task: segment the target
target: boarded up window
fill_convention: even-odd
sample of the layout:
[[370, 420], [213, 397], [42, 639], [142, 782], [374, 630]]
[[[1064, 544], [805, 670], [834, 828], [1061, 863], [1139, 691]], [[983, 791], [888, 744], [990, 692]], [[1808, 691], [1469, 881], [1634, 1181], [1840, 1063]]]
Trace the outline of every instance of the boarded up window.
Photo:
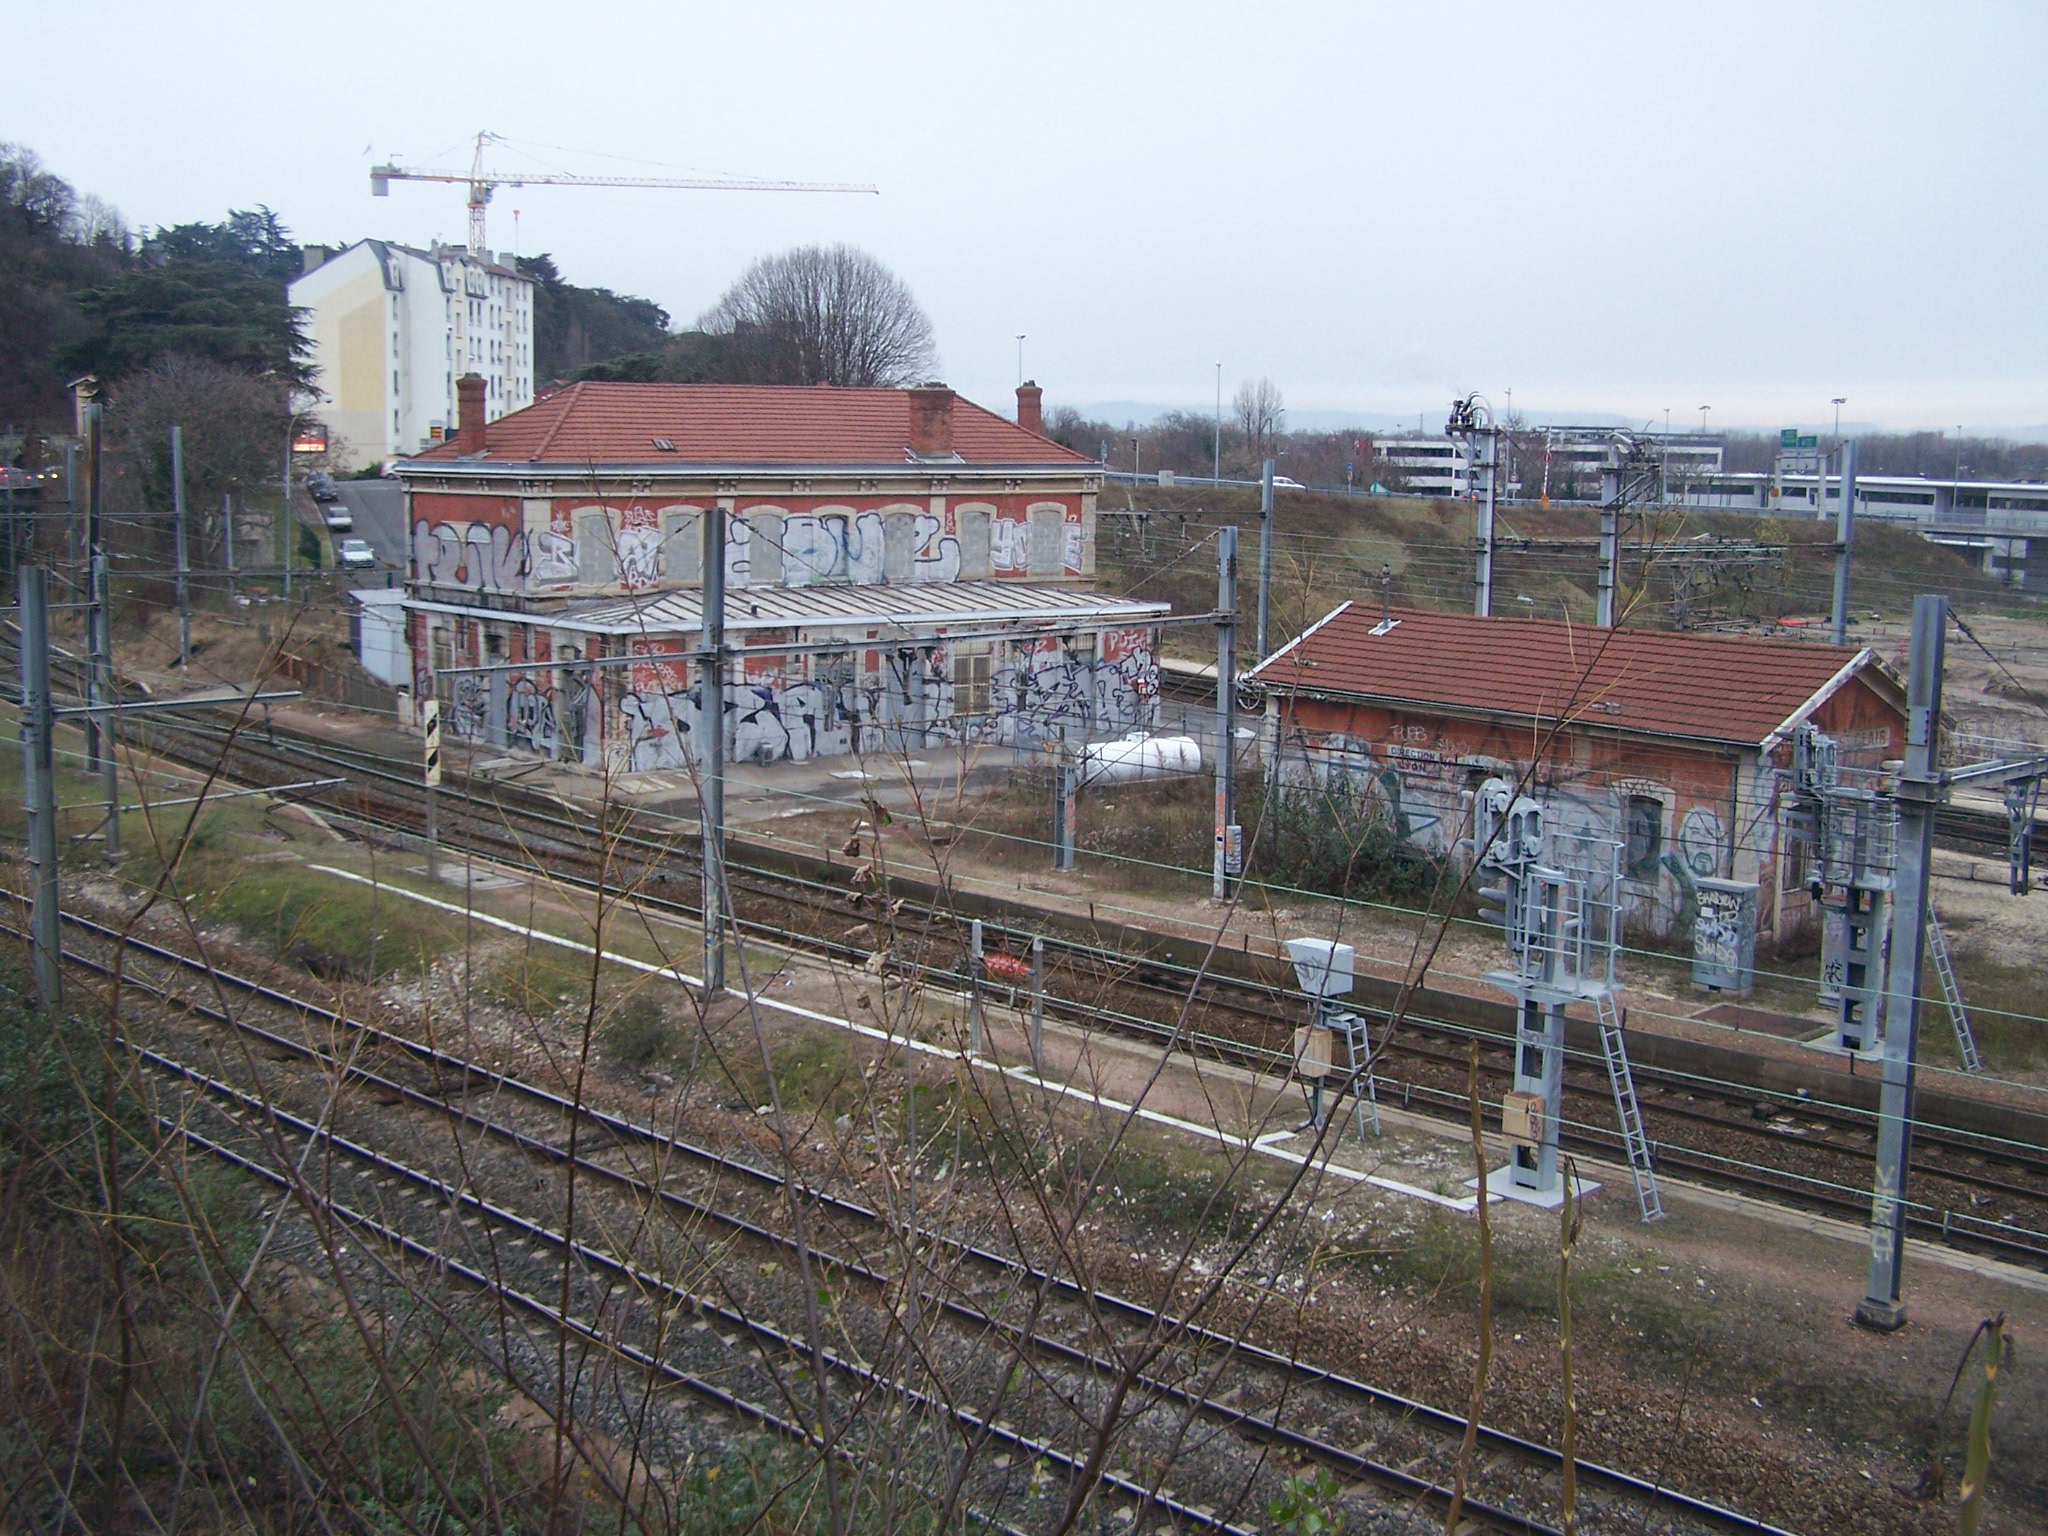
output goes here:
[[893, 512], [884, 516], [884, 580], [909, 582], [912, 572], [915, 536], [915, 521], [913, 513]]
[[1663, 852], [1664, 804], [1654, 796], [1629, 796], [1626, 815], [1626, 837], [1625, 868], [1628, 876], [1637, 879], [1654, 879]]
[[663, 514], [662, 571], [666, 580], [676, 583], [696, 583], [700, 581], [702, 568], [702, 531], [699, 513], [670, 511]]
[[1060, 574], [1062, 569], [1061, 546], [1064, 518], [1063, 509], [1056, 508], [1033, 508], [1028, 512], [1029, 534], [1028, 573], [1034, 576], [1054, 576]]
[[601, 512], [582, 515], [577, 521], [576, 536], [577, 578], [580, 584], [597, 586], [612, 585], [617, 579], [615, 536], [607, 517]]
[[781, 584], [784, 566], [782, 541], [783, 519], [779, 513], [748, 513], [750, 566], [747, 585], [753, 587], [775, 586]]
[[963, 509], [958, 514], [958, 521], [961, 556], [960, 578], [964, 580], [980, 580], [988, 578], [990, 559], [990, 513], [984, 509]]

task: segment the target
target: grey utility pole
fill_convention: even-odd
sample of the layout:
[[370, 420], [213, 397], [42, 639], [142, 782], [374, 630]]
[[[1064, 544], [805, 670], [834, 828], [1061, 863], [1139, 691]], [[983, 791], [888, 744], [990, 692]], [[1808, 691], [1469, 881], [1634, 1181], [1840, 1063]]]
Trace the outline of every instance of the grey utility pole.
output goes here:
[[701, 599], [702, 657], [698, 719], [701, 748], [700, 820], [702, 875], [703, 983], [707, 1004], [724, 986], [725, 861], [723, 799], [724, 779], [724, 688], [726, 521], [730, 509], [721, 501], [706, 509], [702, 521]]
[[1235, 688], [1238, 528], [1230, 524], [1218, 529], [1218, 619], [1215, 775], [1215, 841], [1213, 863], [1212, 894], [1217, 901], [1226, 900], [1243, 865], [1241, 829], [1236, 823], [1234, 795]]
[[61, 1003], [58, 866], [54, 787], [53, 716], [50, 693], [47, 571], [42, 566], [22, 566], [18, 573], [22, 694], [21, 733], [30, 864], [32, 871], [32, 934], [34, 975], [39, 999], [46, 1008]]
[[[1906, 1198], [1914, 1107], [1917, 1034], [1924, 959], [1924, 936], [1929, 915], [1928, 888], [1936, 809], [1943, 795], [1938, 751], [1948, 600], [1939, 594], [1921, 594], [1915, 599], [1909, 665], [1907, 746], [1897, 794], [1899, 820], [1883, 1042], [1881, 1090], [1866, 1294], [1854, 1314], [1861, 1324], [1886, 1331], [1898, 1329], [1907, 1317], [1901, 1294], [1901, 1265], [1907, 1215]], [[1845, 506], [1851, 476], [1844, 473]]]
[[1479, 518], [1475, 580], [1475, 615], [1481, 617], [1490, 617], [1492, 594], [1495, 527], [1495, 506], [1498, 451], [1497, 432], [1491, 420], [1490, 413], [1484, 439], [1486, 446], [1486, 487]]
[[[1845, 645], [1850, 589], [1850, 569], [1854, 514], [1855, 482], [1855, 445], [1852, 441], [1841, 444], [1841, 499], [1838, 515], [1838, 545], [1832, 602], [1830, 638], [1835, 645]], [[1823, 510], [1826, 477], [1824, 458], [1820, 478], [1820, 498]]]
[[1274, 479], [1275, 461], [1269, 458], [1264, 461], [1261, 478], [1259, 576], [1256, 628], [1256, 657], [1262, 663], [1269, 655], [1269, 595], [1272, 567], [1272, 541], [1274, 502]]
[[170, 431], [177, 573], [176, 589], [179, 614], [180, 669], [189, 669], [191, 634], [189, 595], [189, 562], [181, 428], [173, 423]]
[[114, 751], [114, 714], [115, 694], [112, 665], [110, 596], [102, 505], [102, 407], [96, 399], [88, 405], [88, 468], [89, 478], [85, 548], [87, 578], [88, 670], [88, 703], [94, 708], [87, 721], [87, 764], [100, 770], [106, 819], [102, 834], [103, 853], [110, 862], [120, 857], [120, 817], [118, 765]]
[[295, 416], [287, 435], [282, 479], [283, 503], [283, 597], [288, 603], [292, 596], [292, 549], [294, 529], [292, 510], [292, 457], [297, 421]]
[[235, 570], [233, 508], [231, 494], [224, 494], [222, 508], [223, 540], [228, 599], [232, 605], [235, 595]]
[[[82, 553], [85, 577], [87, 661], [86, 693], [89, 706], [100, 703], [99, 630], [100, 596], [98, 590], [96, 557], [100, 540], [101, 474], [101, 424], [99, 403], [95, 399], [87, 402], [87, 486]], [[86, 767], [90, 771], [98, 768], [102, 752], [100, 717], [95, 713], [86, 716], [84, 727]]]
[[100, 770], [106, 821], [101, 837], [104, 858], [111, 863], [121, 858], [119, 766], [115, 751], [117, 694], [112, 661], [109, 562], [103, 548], [92, 556], [92, 581], [96, 597], [94, 614], [98, 636], [98, 692], [102, 715]]
[[1054, 867], [1055, 871], [1072, 872], [1077, 868], [1077, 806], [1078, 768], [1066, 725], [1061, 724], [1055, 749], [1053, 823]]

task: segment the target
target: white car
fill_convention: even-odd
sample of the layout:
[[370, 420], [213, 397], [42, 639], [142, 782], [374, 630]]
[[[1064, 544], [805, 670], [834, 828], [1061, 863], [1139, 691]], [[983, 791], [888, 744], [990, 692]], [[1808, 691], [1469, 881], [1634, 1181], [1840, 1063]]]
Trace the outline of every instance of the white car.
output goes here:
[[359, 538], [347, 538], [339, 541], [336, 547], [338, 564], [344, 569], [372, 569], [377, 565], [377, 557], [367, 541]]
[[1276, 489], [1306, 489], [1305, 485], [1297, 480], [1290, 477], [1275, 474], [1272, 483]]
[[353, 528], [352, 514], [346, 506], [337, 502], [329, 504], [323, 509], [323, 520], [326, 527], [330, 532], [351, 532]]

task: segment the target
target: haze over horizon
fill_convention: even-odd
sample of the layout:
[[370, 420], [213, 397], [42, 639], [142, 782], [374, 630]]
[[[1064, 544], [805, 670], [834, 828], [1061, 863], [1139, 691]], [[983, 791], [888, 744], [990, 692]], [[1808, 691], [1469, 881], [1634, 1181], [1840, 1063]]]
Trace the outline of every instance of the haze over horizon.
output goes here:
[[[374, 4], [311, 40], [217, 0], [171, 12], [118, 0], [95, 23], [91, 87], [68, 69], [19, 71], [0, 130], [140, 227], [207, 219], [265, 202], [305, 241], [462, 239], [462, 189], [403, 182], [373, 201], [366, 172], [382, 159], [465, 169], [479, 127], [517, 140], [486, 155], [496, 168], [674, 176], [692, 171], [879, 183], [881, 197], [506, 188], [492, 207], [492, 245], [553, 252], [569, 280], [651, 297], [687, 324], [756, 256], [798, 243], [846, 241], [870, 250], [907, 280], [932, 315], [949, 383], [991, 406], [1007, 403], [1024, 333], [1024, 368], [1056, 403], [1213, 409], [1219, 358], [1225, 399], [1244, 378], [1272, 377], [1298, 421], [1439, 416], [1451, 396], [1475, 388], [1535, 419], [1612, 416], [1734, 428], [1829, 425], [1831, 396], [1846, 395], [1845, 426], [2034, 434], [2048, 418], [2048, 316], [2036, 260], [2048, 223], [2041, 156], [2048, 106], [2031, 75], [2048, 42], [2048, 11], [2015, 3], [1951, 7], [1739, 4], [1678, 14], [1603, 4], [1539, 11], [1504, 5], [1282, 6], [1252, 17], [1225, 5], [1039, 6], [988, 17], [890, 3], [852, 10], [803, 4], [703, 13], [627, 3], [575, 15], [514, 0], [457, 29], [423, 29], [416, 8]], [[35, 2], [11, 30], [22, 59], [68, 58], [79, 43], [74, 9]], [[269, 131], [260, 108], [289, 114], [288, 131]]]

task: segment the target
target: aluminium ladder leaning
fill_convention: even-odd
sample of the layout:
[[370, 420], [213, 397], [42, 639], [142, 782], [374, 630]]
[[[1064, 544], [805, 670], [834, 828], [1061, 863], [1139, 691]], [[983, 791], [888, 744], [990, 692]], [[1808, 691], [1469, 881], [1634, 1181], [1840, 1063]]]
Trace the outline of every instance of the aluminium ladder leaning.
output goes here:
[[1951, 954], [1942, 926], [1930, 903], [1928, 910], [1927, 933], [1928, 949], [1936, 970], [1955, 1034], [1961, 1063], [1966, 1073], [1977, 1074], [1983, 1070], [1981, 1058], [1954, 969]]
[[1663, 1212], [1650, 1152], [1625, 1047], [1620, 1011], [1612, 993], [1603, 990], [1594, 997], [1603, 1052], [1614, 1097], [1623, 1140], [1645, 1223], [1661, 1219]]

